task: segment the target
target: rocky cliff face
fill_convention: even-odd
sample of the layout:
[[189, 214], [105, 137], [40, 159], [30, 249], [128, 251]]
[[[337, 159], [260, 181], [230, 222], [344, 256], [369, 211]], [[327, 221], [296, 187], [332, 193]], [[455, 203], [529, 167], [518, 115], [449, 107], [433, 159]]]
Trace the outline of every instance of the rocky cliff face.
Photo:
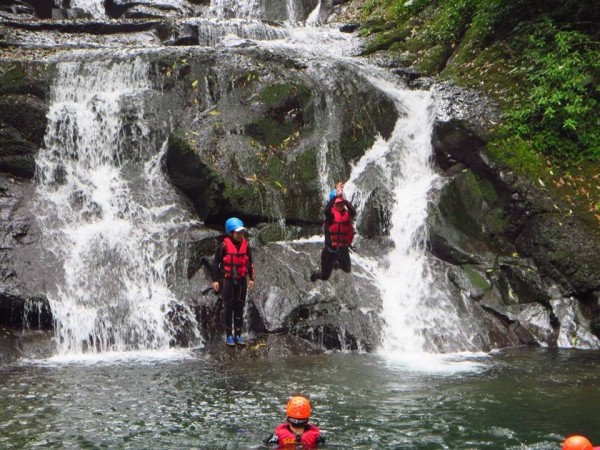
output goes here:
[[474, 301], [500, 317], [512, 327], [523, 328], [533, 335], [520, 340], [550, 345], [591, 347], [596, 348], [598, 344], [600, 270], [599, 245], [595, 230], [572, 214], [560, 201], [551, 198], [547, 190], [531, 181], [502, 171], [489, 162], [483, 150], [487, 135], [485, 123], [495, 115], [493, 109], [486, 108], [485, 102], [473, 96], [471, 92], [439, 85], [436, 89], [442, 110], [432, 136], [438, 164], [447, 176], [447, 182], [439, 192], [439, 200], [432, 209], [430, 219], [432, 252], [462, 272], [462, 289], [468, 288]]
[[[152, 84], [161, 94], [157, 107], [171, 123], [164, 163], [165, 173], [206, 226], [180, 237], [177, 262], [169, 283], [178, 297], [194, 306], [205, 340], [220, 339], [219, 302], [206, 288], [210, 282], [201, 262], [215, 251], [217, 228], [229, 215], [239, 215], [251, 226], [258, 276], [257, 290], [249, 296], [248, 323], [253, 335], [288, 333], [330, 349], [373, 350], [380, 344], [381, 302], [375, 280], [358, 265], [353, 276], [337, 273], [330, 282], [314, 286], [307, 278], [311, 270], [317, 267], [321, 243], [288, 240], [315, 234], [319, 229], [323, 195], [318, 168], [322, 147], [326, 147], [331, 179], [347, 179], [351, 165], [380, 137], [389, 138], [398, 114], [394, 102], [348, 66], [260, 48], [242, 39], [236, 48], [149, 52]], [[444, 180], [432, 191], [428, 223], [430, 250], [463, 312], [489, 327], [489, 336], [474, 339], [477, 348], [485, 349], [524, 344], [592, 348], [600, 347], [600, 246], [592, 229], [572, 216], [541, 187], [494, 167], [483, 153], [489, 121], [495, 117], [494, 109], [473, 92], [410, 77], [404, 80], [417, 86], [432, 85], [438, 108], [432, 139], [435, 163]], [[80, 43], [90, 38], [80, 32], [94, 30], [98, 39], [126, 40], [143, 35], [151, 45], [196, 45], [214, 34], [204, 32], [200, 23], [168, 21], [168, 12], [149, 2], [145, 10], [153, 21], [120, 24], [116, 27], [91, 22], [23, 22], [24, 16], [48, 17], [49, 7], [16, 2], [3, 9], [9, 20], [1, 25], [0, 32], [13, 53], [0, 62], [0, 205], [2, 245], [0, 251], [0, 324], [14, 329], [51, 327], [51, 316], [42, 293], [57, 272], [35, 250], [43, 247], [29, 203], [35, 183], [35, 155], [43, 143], [50, 82], [54, 68], [43, 58], [28, 63], [19, 56], [20, 47], [30, 47], [34, 34], [38, 42], [58, 42], [53, 30], [60, 30]], [[378, 258], [387, 244], [391, 198], [385, 189], [374, 188], [365, 206], [366, 213], [358, 227], [363, 238], [359, 250], [362, 255]], [[107, 2], [107, 15], [125, 17], [135, 14], [130, 3]], [[261, 34], [284, 32], [270, 23], [261, 28]], [[178, 341], [185, 345], [190, 337], [183, 325]], [[185, 8], [207, 8], [200, 1]]]

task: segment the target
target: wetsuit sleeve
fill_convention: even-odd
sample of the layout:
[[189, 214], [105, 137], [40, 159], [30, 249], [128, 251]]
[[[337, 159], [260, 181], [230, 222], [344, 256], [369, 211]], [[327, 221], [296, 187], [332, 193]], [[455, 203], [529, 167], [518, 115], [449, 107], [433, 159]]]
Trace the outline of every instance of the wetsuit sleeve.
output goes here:
[[255, 277], [254, 267], [253, 264], [251, 247], [248, 245], [247, 249], [248, 261], [247, 273], [250, 280], [254, 281]]
[[225, 247], [223, 243], [220, 243], [216, 251], [211, 268], [211, 274], [213, 282], [219, 282], [222, 277], [222, 273], [221, 266], [223, 259], [224, 255], [223, 255]]
[[334, 197], [330, 200], [329, 200], [324, 209], [324, 214], [326, 223], [330, 223], [333, 219], [333, 215], [331, 211], [332, 208], [336, 197]]
[[344, 199], [344, 202], [349, 213], [351, 218], [353, 218], [356, 216], [357, 212], [353, 205], [348, 201], [349, 200]]
[[266, 439], [265, 439], [264, 443], [268, 445], [271, 444], [278, 444], [279, 442], [277, 435], [274, 433], [273, 433]]

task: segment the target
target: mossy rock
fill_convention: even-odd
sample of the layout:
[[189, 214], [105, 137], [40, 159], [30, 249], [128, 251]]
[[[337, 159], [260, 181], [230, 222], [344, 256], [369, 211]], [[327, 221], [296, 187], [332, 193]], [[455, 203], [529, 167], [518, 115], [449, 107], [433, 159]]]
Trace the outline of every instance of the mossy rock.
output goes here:
[[311, 92], [309, 88], [302, 84], [284, 83], [274, 84], [275, 85], [265, 87], [259, 94], [261, 100], [267, 107], [276, 110], [282, 109], [288, 111], [293, 108], [304, 108], [309, 103], [311, 96]]
[[304, 183], [306, 183], [317, 180], [319, 175], [317, 165], [317, 148], [309, 148], [298, 155], [291, 164], [290, 170], [292, 178]]
[[458, 175], [449, 185], [440, 198], [440, 210], [446, 216], [447, 220], [463, 233], [474, 238], [481, 238], [480, 220], [484, 202], [483, 196], [476, 178], [473, 173], [469, 171], [465, 171]]
[[38, 146], [42, 144], [47, 124], [46, 114], [47, 112], [47, 107], [46, 103], [35, 97], [23, 95], [7, 95], [0, 97], [0, 123], [4, 123], [18, 130], [28, 140], [33, 144]]
[[268, 147], [286, 147], [306, 124], [311, 115], [308, 111], [311, 99], [311, 90], [303, 84], [291, 83], [279, 83], [263, 88], [258, 95], [266, 109], [264, 116], [256, 119], [245, 127], [244, 132], [259, 143]]
[[36, 165], [35, 158], [38, 148], [25, 139], [18, 131], [11, 127], [7, 127], [0, 124], [0, 172], [9, 173], [15, 176], [30, 179], [35, 175]]
[[351, 98], [346, 98], [346, 107], [343, 112], [342, 127], [343, 127], [339, 142], [339, 150], [346, 166], [346, 170], [349, 170], [350, 164], [364, 155], [367, 150], [372, 147], [378, 135], [386, 139], [390, 138], [396, 123], [398, 115], [393, 100], [382, 93], [357, 89], [357, 93]]
[[557, 213], [547, 213], [536, 215], [528, 220], [515, 242], [520, 254], [526, 257], [531, 257], [536, 263], [543, 275], [555, 280], [561, 284], [565, 293], [576, 295], [580, 293], [585, 294], [600, 289], [600, 243], [596, 240], [590, 239], [591, 234], [586, 224], [574, 217], [570, 216], [565, 217]]
[[474, 288], [480, 289], [486, 292], [490, 291], [492, 286], [488, 279], [478, 271], [477, 266], [469, 265], [463, 265], [462, 268], [468, 280]]
[[452, 50], [450, 46], [446, 44], [438, 44], [427, 49], [418, 59], [415, 65], [418, 71], [422, 72], [425, 75], [434, 75], [442, 71], [446, 65], [449, 58], [452, 54]]
[[282, 123], [275, 119], [270, 117], [263, 117], [257, 119], [252, 123], [246, 126], [244, 131], [247, 135], [266, 146], [273, 147], [282, 145], [288, 137], [298, 130], [298, 125]]
[[394, 29], [384, 31], [373, 35], [370, 39], [368, 39], [362, 54], [367, 55], [379, 51], [393, 49], [391, 47], [398, 48], [398, 42], [402, 42], [410, 36], [411, 32], [409, 29], [401, 28], [392, 28]]
[[50, 76], [52, 72], [52, 66], [34, 62], [32, 63], [12, 61], [8, 63], [0, 63], [0, 96], [7, 95], [32, 95], [44, 100], [48, 98]]
[[219, 209], [218, 205], [221, 200], [225, 182], [219, 173], [203, 161], [194, 146], [184, 135], [173, 133], [169, 136], [168, 147], [166, 157], [166, 170], [173, 184], [182, 190], [192, 202], [200, 218], [205, 219], [211, 212]]

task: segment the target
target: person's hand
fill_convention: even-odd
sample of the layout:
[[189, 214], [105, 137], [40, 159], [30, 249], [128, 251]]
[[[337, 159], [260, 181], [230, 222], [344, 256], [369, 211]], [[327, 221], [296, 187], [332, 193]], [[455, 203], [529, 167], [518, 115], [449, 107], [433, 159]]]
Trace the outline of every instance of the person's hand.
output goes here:
[[336, 185], [336, 196], [343, 196], [343, 191], [344, 183], [340, 182], [339, 181]]
[[254, 280], [249, 280], [248, 283], [248, 287], [251, 291], [253, 289], [255, 284]]
[[216, 281], [212, 283], [212, 287], [215, 292], [218, 292], [219, 290], [219, 282]]

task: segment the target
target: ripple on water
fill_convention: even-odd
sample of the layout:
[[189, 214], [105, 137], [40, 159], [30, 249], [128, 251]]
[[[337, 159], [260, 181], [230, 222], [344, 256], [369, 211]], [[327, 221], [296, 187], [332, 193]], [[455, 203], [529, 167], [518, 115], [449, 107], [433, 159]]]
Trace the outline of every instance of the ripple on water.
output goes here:
[[[313, 419], [325, 432], [332, 448], [457, 449], [556, 449], [564, 435], [577, 430], [600, 442], [597, 425], [591, 422], [600, 401], [600, 365], [587, 355], [580, 359], [577, 353], [558, 360], [550, 353], [531, 351], [497, 354], [476, 360], [488, 369], [469, 372], [416, 371], [374, 355], [337, 354], [273, 360], [258, 359], [223, 363], [208, 360], [198, 351], [191, 358], [119, 360], [113, 363], [21, 364], [2, 368], [0, 374], [0, 448], [54, 447], [67, 448], [146, 448], [150, 445], [155, 448], [258, 448], [262, 441], [285, 416], [285, 403], [292, 393], [301, 392], [309, 394], [313, 402]], [[580, 364], [585, 367], [584, 390], [577, 380]], [[559, 377], [562, 383], [545, 382]]]

